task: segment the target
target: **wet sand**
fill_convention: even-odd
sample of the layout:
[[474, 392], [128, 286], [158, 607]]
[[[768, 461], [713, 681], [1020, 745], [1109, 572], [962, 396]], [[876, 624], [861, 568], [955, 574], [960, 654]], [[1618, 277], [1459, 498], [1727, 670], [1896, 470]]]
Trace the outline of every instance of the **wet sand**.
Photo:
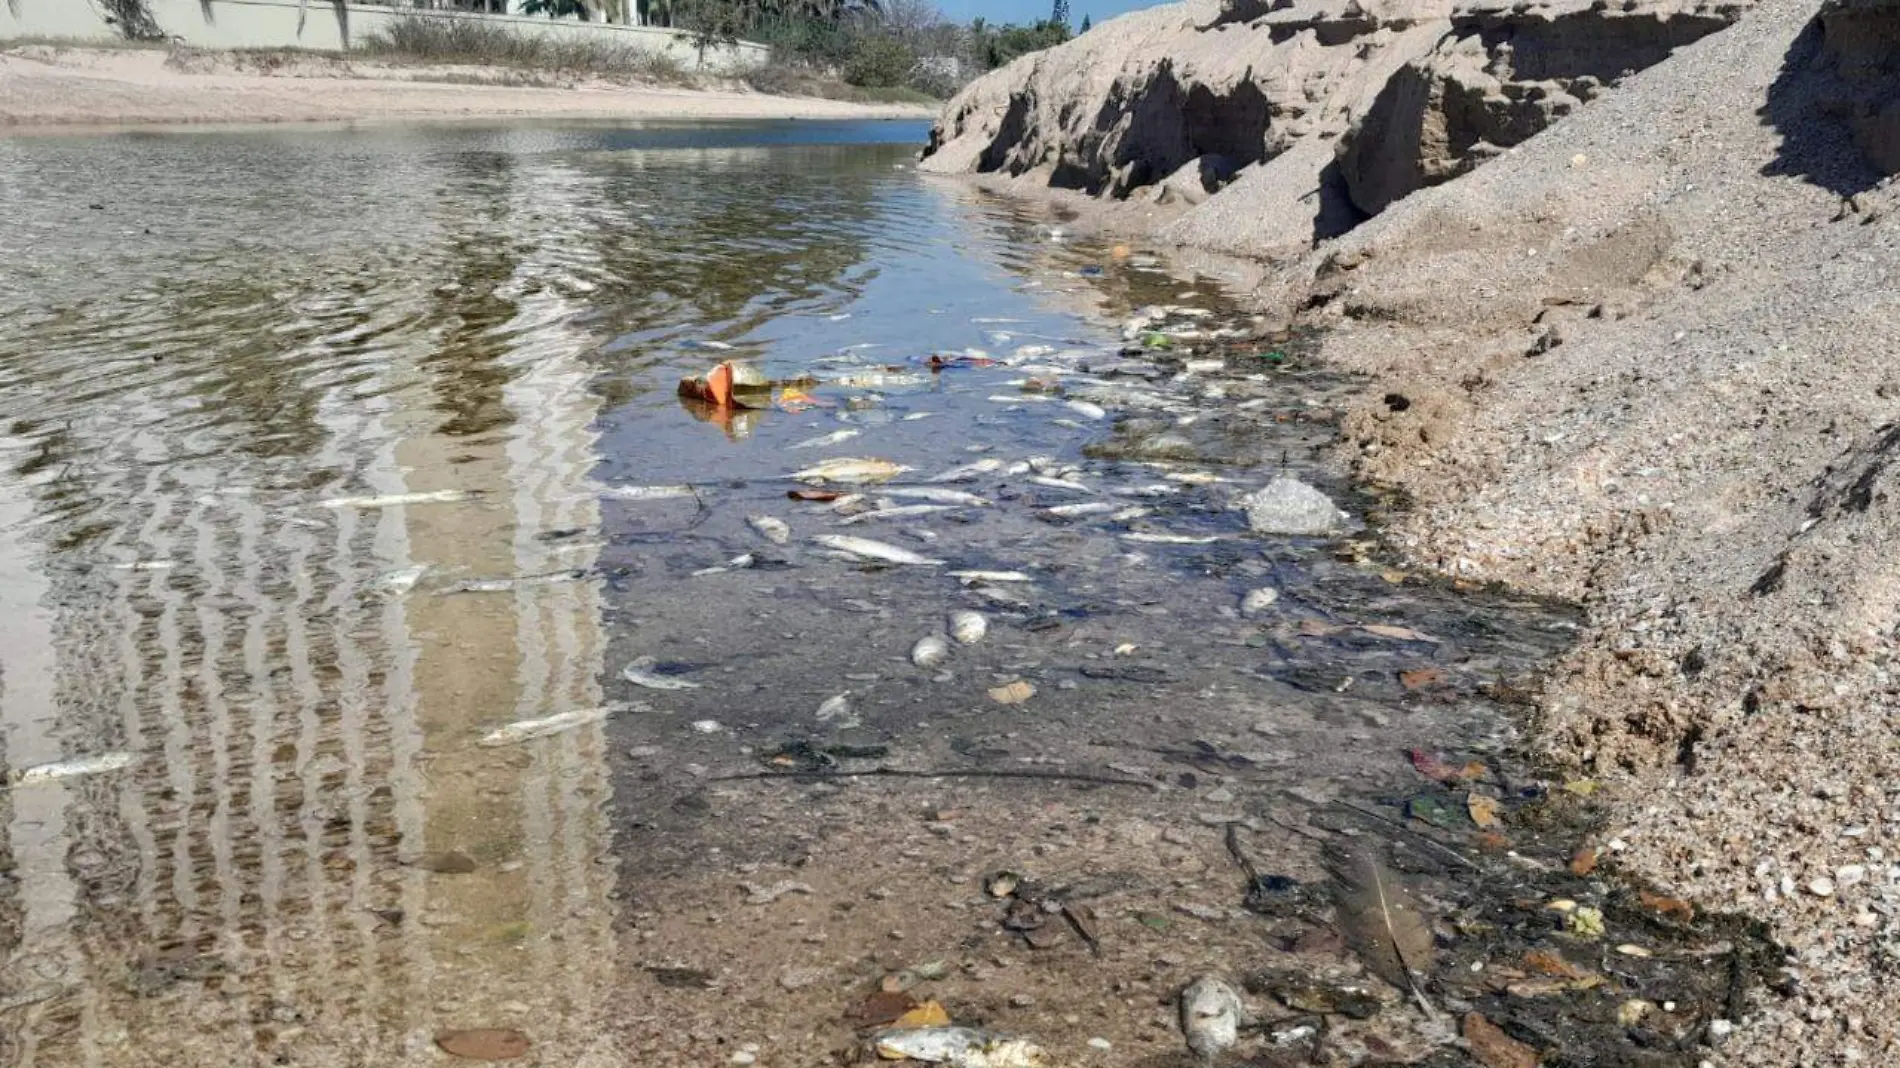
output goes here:
[[169, 52], [157, 49], [100, 49], [27, 46], [0, 52], [0, 127], [81, 127], [206, 124], [538, 118], [654, 120], [926, 118], [930, 110], [910, 105], [859, 104], [814, 98], [774, 96], [737, 89], [695, 89], [533, 76], [515, 70], [462, 66], [397, 64], [307, 55], [254, 56]]

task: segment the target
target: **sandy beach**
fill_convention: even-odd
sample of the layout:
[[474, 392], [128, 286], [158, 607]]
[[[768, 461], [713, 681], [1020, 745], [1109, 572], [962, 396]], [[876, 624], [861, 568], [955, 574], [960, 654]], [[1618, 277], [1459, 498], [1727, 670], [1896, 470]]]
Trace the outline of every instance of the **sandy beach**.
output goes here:
[[909, 105], [860, 104], [806, 97], [773, 96], [740, 89], [693, 89], [581, 79], [538, 78], [516, 71], [491, 68], [401, 64], [289, 54], [257, 56], [177, 52], [154, 49], [91, 49], [31, 45], [0, 52], [0, 128], [88, 127], [179, 124], [491, 119], [511, 117], [698, 120], [747, 119], [911, 119], [928, 117], [928, 110]]

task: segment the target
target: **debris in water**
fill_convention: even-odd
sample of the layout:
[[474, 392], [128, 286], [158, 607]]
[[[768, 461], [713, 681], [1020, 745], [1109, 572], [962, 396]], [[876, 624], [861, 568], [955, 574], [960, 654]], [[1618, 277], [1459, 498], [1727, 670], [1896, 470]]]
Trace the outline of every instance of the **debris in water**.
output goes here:
[[14, 776], [14, 785], [23, 786], [121, 770], [133, 764], [136, 758], [132, 754], [121, 752], [114, 752], [25, 768]]
[[1398, 989], [1410, 991], [1428, 1017], [1436, 1017], [1422, 990], [1420, 977], [1430, 974], [1437, 944], [1430, 926], [1394, 873], [1364, 845], [1354, 849], [1341, 848], [1328, 862], [1337, 882], [1339, 922], [1343, 936], [1372, 972]]
[[886, 481], [911, 469], [887, 460], [872, 458], [846, 458], [829, 459], [811, 467], [793, 473], [790, 477], [801, 481], [849, 484], [877, 483]]
[[1250, 618], [1260, 614], [1277, 601], [1279, 595], [1277, 589], [1270, 587], [1264, 587], [1250, 591], [1242, 598], [1240, 609], [1242, 616]]
[[615, 705], [569, 711], [545, 717], [514, 722], [493, 731], [482, 738], [479, 744], [485, 747], [496, 747], [549, 736], [586, 724], [604, 720], [619, 710]]
[[1226, 983], [1214, 977], [1202, 977], [1187, 986], [1180, 995], [1179, 1023], [1188, 1048], [1204, 1062], [1211, 1062], [1237, 1043], [1239, 1030], [1245, 1014], [1239, 995]]
[[697, 498], [697, 492], [691, 485], [635, 485], [606, 487], [601, 491], [603, 497], [624, 501], [639, 502], [688, 498]]
[[951, 635], [959, 644], [970, 645], [980, 642], [987, 634], [987, 620], [982, 614], [974, 611], [965, 610], [953, 613], [949, 620], [949, 628]]
[[644, 656], [635, 659], [623, 669], [622, 676], [625, 680], [643, 688], [667, 691], [674, 691], [700, 688], [702, 684], [659, 673], [654, 670], [656, 662], [653, 657]]
[[376, 496], [339, 497], [326, 499], [319, 502], [320, 507], [336, 510], [348, 509], [359, 510], [368, 510], [428, 503], [453, 503], [471, 499], [477, 494], [464, 490], [441, 490]]
[[859, 537], [842, 535], [816, 535], [813, 540], [822, 546], [862, 558], [901, 565], [940, 566], [944, 561], [925, 557], [898, 546]]
[[1048, 1055], [1040, 1048], [1028, 1041], [964, 1027], [934, 1027], [882, 1031], [875, 1036], [873, 1046], [878, 1057], [891, 1060], [905, 1059], [955, 1068], [1045, 1068], [1049, 1064]]
[[828, 722], [834, 719], [848, 718], [851, 711], [848, 693], [833, 696], [822, 702], [816, 712], [816, 718], [821, 722]]
[[842, 429], [834, 432], [786, 446], [787, 449], [821, 448], [842, 443], [859, 435], [861, 431], [854, 429]]
[[175, 561], [163, 559], [154, 559], [113, 564], [114, 570], [133, 572], [147, 572], [168, 570], [176, 566]]
[[812, 489], [796, 489], [787, 492], [787, 497], [794, 500], [817, 502], [830, 502], [838, 500], [843, 495], [839, 491]]
[[512, 1060], [525, 1056], [531, 1047], [531, 1041], [519, 1030], [482, 1028], [440, 1032], [435, 1037], [435, 1044], [445, 1052], [461, 1058], [486, 1061]]
[[1437, 640], [1411, 628], [1397, 626], [1376, 624], [1361, 625], [1361, 630], [1372, 635], [1400, 641], [1415, 641], [1436, 642]]
[[1540, 1053], [1531, 1047], [1512, 1038], [1502, 1029], [1477, 1012], [1470, 1012], [1464, 1018], [1462, 1030], [1466, 1043], [1474, 1058], [1486, 1068], [1536, 1068], [1541, 1059]]
[[427, 570], [427, 565], [417, 565], [385, 572], [378, 578], [378, 585], [383, 588], [397, 592], [406, 592], [414, 587]]
[[950, 650], [947, 642], [941, 637], [931, 635], [919, 639], [913, 646], [910, 653], [910, 661], [919, 668], [932, 669], [944, 663], [948, 658]]
[[791, 533], [789, 525], [774, 517], [761, 515], [747, 516], [747, 524], [763, 538], [774, 544], [783, 545], [788, 543]]

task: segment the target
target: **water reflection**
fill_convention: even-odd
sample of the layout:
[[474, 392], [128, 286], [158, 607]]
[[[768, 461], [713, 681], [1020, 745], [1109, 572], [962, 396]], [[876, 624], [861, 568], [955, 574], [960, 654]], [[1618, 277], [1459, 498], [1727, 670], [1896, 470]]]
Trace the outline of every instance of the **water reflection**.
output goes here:
[[[531, 1025], [543, 1063], [606, 1063], [619, 966], [608, 725], [594, 723], [530, 745], [484, 748], [475, 741], [498, 725], [607, 702], [610, 545], [627, 524], [603, 512], [601, 482], [695, 470], [703, 433], [672, 405], [671, 381], [704, 362], [706, 340], [787, 368], [839, 345], [870, 336], [897, 349], [929, 343], [922, 311], [953, 296], [1042, 315], [960, 248], [993, 239], [894, 166], [909, 149], [822, 143], [865, 139], [862, 131], [815, 127], [805, 143], [773, 147], [786, 133], [436, 130], [0, 140], [0, 311], [10, 324], [0, 349], [0, 763], [9, 773], [89, 754], [129, 752], [131, 768], [0, 791], [0, 1064], [428, 1064], [438, 1027]], [[470, 491], [469, 499], [380, 508], [318, 508], [320, 498]], [[585, 578], [447, 597], [455, 582], [572, 570]]]

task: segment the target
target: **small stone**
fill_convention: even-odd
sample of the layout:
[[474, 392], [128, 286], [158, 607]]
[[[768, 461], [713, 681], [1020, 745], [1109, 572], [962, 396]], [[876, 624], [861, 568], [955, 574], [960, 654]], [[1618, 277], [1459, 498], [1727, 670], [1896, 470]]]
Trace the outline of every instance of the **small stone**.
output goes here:
[[825, 978], [825, 971], [815, 968], [795, 968], [785, 971], [779, 978], [779, 985], [789, 991], [797, 991], [817, 984]]
[[718, 733], [723, 727], [715, 720], [705, 719], [692, 722], [691, 727], [695, 732], [706, 734]]
[[1736, 1027], [1730, 1020], [1717, 1018], [1710, 1021], [1707, 1032], [1708, 1043], [1712, 1046], [1721, 1046], [1733, 1033]]
[[1808, 889], [1813, 895], [1824, 898], [1831, 897], [1835, 892], [1836, 887], [1833, 879], [1824, 876], [1814, 878], [1808, 885]]
[[1271, 481], [1266, 487], [1240, 499], [1238, 503], [1247, 513], [1250, 527], [1257, 533], [1288, 535], [1321, 536], [1334, 533], [1348, 518], [1324, 493], [1292, 476], [1280, 476]]
[[1250, 618], [1259, 614], [1276, 602], [1279, 595], [1277, 589], [1265, 587], [1248, 592], [1243, 598], [1240, 607], [1241, 615]]
[[740, 1050], [732, 1054], [730, 1058], [730, 1063], [734, 1065], [747, 1066], [756, 1064], [757, 1060], [756, 1054], [744, 1050]]
[[1112, 1047], [1112, 1043], [1104, 1037], [1097, 1036], [1089, 1038], [1087, 1045], [1091, 1048], [1100, 1051], [1109, 1051]]
[[1863, 881], [1867, 872], [1864, 866], [1856, 864], [1840, 866], [1835, 872], [1835, 879], [1838, 885], [1843, 888], [1855, 885]]
[[1035, 1001], [1033, 997], [1029, 995], [1020, 993], [1012, 995], [1009, 999], [1009, 1005], [1014, 1008], [1021, 1009], [1028, 1009], [1034, 1007]]

